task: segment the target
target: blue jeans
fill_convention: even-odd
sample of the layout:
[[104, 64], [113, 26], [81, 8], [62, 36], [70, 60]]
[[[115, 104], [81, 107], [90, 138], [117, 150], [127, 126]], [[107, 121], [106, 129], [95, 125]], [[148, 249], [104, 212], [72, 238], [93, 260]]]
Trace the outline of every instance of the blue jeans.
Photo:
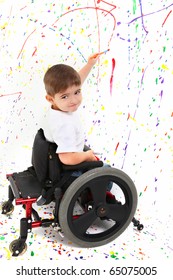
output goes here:
[[[73, 177], [78, 177], [82, 175], [83, 173], [83, 172], [79, 170], [80, 171], [74, 171], [72, 174]], [[111, 191], [113, 183], [111, 182], [110, 181], [107, 187], [107, 191]], [[103, 167], [111, 167], [109, 164], [105, 163], [104, 162]]]

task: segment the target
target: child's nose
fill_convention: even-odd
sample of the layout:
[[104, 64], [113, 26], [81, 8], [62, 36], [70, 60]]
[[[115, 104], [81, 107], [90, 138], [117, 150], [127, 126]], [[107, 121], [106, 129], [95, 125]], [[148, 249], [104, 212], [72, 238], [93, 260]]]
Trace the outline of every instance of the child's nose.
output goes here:
[[76, 96], [72, 96], [70, 99], [70, 103], [74, 104], [78, 101], [77, 100]]

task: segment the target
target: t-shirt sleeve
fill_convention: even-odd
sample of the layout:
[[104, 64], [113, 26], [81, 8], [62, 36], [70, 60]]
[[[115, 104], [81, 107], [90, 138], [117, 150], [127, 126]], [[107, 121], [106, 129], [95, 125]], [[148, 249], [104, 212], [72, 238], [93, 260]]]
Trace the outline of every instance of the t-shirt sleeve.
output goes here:
[[57, 130], [53, 129], [52, 131], [52, 135], [55, 143], [57, 144], [57, 148], [56, 153], [74, 152], [78, 152], [76, 145], [76, 135], [75, 128], [73, 125], [67, 124], [62, 126]]

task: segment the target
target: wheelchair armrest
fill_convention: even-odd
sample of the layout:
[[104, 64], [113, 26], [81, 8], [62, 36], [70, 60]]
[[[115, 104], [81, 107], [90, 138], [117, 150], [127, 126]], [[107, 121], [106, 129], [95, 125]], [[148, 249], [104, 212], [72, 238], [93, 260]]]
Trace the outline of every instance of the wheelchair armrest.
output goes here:
[[20, 197], [20, 192], [15, 182], [15, 180], [13, 176], [14, 175], [18, 173], [12, 173], [14, 174], [7, 175], [7, 178], [10, 183], [11, 187], [11, 189], [15, 198], [20, 198], [21, 196]]
[[62, 165], [63, 171], [70, 171], [83, 170], [87, 170], [92, 169], [97, 167], [101, 167], [103, 166], [103, 162], [99, 160], [97, 161], [93, 161], [83, 162], [79, 164], [75, 165], [64, 165], [64, 164]]

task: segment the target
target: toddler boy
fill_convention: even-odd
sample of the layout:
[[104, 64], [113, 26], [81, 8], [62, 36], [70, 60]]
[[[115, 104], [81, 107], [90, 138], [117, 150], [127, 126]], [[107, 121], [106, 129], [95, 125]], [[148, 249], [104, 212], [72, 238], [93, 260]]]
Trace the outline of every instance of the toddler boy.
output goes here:
[[58, 64], [53, 66], [47, 70], [44, 77], [44, 81], [46, 92], [46, 98], [48, 102], [50, 102], [51, 106], [44, 122], [44, 126], [43, 128], [45, 136], [48, 141], [53, 142], [57, 144], [57, 148], [56, 152], [58, 155], [60, 160], [63, 164], [70, 165], [75, 165], [85, 161], [95, 161], [97, 160], [92, 150], [83, 151], [84, 145], [84, 135], [79, 115], [77, 110], [82, 102], [82, 98], [81, 87], [90, 72], [92, 68], [95, 64], [98, 58], [99, 54], [92, 54], [88, 59], [88, 61], [84, 67], [78, 72], [70, 66], [63, 64]]

